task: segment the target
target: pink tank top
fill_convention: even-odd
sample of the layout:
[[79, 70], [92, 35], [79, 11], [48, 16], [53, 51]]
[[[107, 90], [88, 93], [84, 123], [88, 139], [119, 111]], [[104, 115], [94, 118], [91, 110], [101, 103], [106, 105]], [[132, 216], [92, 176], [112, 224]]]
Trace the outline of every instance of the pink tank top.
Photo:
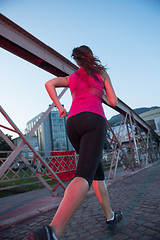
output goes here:
[[95, 79], [91, 77], [87, 74], [83, 68], [79, 68], [77, 71], [72, 74], [69, 78], [69, 87], [71, 92], [72, 98], [72, 104], [69, 113], [68, 118], [82, 112], [92, 112], [100, 115], [104, 117], [105, 117], [104, 111], [102, 105], [102, 95], [104, 87], [104, 83], [102, 79], [99, 74], [96, 74], [96, 78]]

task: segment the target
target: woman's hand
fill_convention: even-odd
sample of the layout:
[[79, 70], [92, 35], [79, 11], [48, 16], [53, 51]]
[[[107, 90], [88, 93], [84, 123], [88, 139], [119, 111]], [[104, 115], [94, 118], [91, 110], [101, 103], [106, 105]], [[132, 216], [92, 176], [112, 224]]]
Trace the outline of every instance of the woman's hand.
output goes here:
[[59, 117], [61, 117], [62, 118], [67, 116], [67, 114], [66, 110], [62, 105], [59, 109]]

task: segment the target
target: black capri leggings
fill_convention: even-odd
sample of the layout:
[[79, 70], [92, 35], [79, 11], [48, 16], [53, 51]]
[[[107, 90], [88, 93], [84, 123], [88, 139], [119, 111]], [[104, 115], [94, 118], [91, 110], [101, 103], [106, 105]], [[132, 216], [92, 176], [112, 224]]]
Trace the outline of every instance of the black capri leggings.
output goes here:
[[103, 167], [101, 161], [106, 135], [107, 126], [105, 118], [100, 115], [94, 113], [88, 112], [83, 112], [68, 118], [66, 127], [69, 139], [76, 151], [79, 155], [79, 159], [76, 172], [76, 177], [81, 177], [85, 178], [88, 182], [90, 187], [93, 180], [104, 180], [104, 174]]

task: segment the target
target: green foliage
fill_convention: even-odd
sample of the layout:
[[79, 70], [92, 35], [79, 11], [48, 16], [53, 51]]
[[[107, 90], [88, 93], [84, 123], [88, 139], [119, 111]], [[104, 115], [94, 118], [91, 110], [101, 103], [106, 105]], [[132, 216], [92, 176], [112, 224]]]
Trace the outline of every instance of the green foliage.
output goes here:
[[[10, 147], [0, 135], [0, 151], [11, 151], [12, 149]], [[4, 153], [0, 153], [0, 158], [2, 158], [6, 157], [6, 154]], [[7, 134], [6, 135], [12, 142], [12, 136]]]

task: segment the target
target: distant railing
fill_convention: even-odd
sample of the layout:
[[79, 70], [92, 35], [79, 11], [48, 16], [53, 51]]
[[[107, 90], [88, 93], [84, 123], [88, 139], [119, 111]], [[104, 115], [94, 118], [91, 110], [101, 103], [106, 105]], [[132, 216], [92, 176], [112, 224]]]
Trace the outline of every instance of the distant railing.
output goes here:
[[[28, 162], [31, 163], [32, 168], [32, 172], [29, 167], [26, 165], [18, 155], [17, 157], [10, 166], [0, 179], [0, 191], [3, 190], [7, 190], [15, 188], [40, 183], [36, 177], [36, 173], [40, 173], [45, 180], [46, 181], [56, 181], [56, 177], [50, 176], [47, 170], [39, 160], [37, 158], [33, 166], [32, 162], [34, 162], [34, 157], [32, 153], [30, 152], [23, 152], [22, 150], [21, 155], [22, 155], [26, 158], [27, 158]], [[40, 152], [41, 155], [43, 159], [45, 159], [47, 163], [59, 177], [63, 180], [64, 180], [68, 181], [71, 176], [70, 172], [74, 177], [74, 172], [76, 168], [76, 163], [78, 159], [78, 156], [74, 153], [71, 154], [73, 155], [62, 155], [52, 156], [51, 152]], [[0, 166], [3, 164], [12, 151], [0, 151]], [[62, 179], [62, 175], [65, 176], [64, 179]], [[5, 156], [1, 157], [2, 154], [7, 156]]]
[[[52, 184], [56, 183], [56, 178], [50, 176], [47, 170], [39, 160], [37, 159], [34, 165], [31, 164], [35, 171], [31, 171], [27, 165], [23, 162], [19, 156], [18, 156], [10, 166], [3, 176], [1, 177], [0, 182], [0, 191], [5, 190], [9, 190], [15, 188], [24, 188], [31, 185], [38, 184], [37, 189], [41, 183], [36, 177], [36, 173], [38, 173], [48, 182], [52, 183]], [[74, 176], [78, 159], [79, 156], [75, 153], [70, 155], [60, 155], [57, 151], [57, 154], [51, 154], [51, 152], [40, 152], [41, 155], [56, 174], [61, 180], [66, 181], [70, 180]], [[113, 157], [116, 158], [118, 153], [118, 149], [116, 153], [112, 149], [103, 151], [102, 160], [103, 166], [106, 173], [106, 177], [108, 178], [112, 161], [113, 161]], [[150, 161], [145, 161], [146, 157], [142, 150], [144, 149], [139, 149], [140, 161], [142, 168], [151, 163]], [[132, 165], [135, 170], [135, 168], [129, 146], [125, 145], [123, 149], [126, 153], [127, 157]], [[12, 151], [0, 151], [0, 166], [1, 166], [6, 159]], [[20, 152], [24, 157], [29, 156], [27, 159], [32, 164], [34, 156], [31, 156], [31, 152]], [[123, 160], [119, 159], [117, 168], [120, 168], [123, 172], [126, 168], [125, 163]], [[157, 162], [159, 159], [159, 155], [157, 155]], [[4, 158], [4, 153], [6, 155]], [[3, 157], [1, 157], [2, 153]]]

